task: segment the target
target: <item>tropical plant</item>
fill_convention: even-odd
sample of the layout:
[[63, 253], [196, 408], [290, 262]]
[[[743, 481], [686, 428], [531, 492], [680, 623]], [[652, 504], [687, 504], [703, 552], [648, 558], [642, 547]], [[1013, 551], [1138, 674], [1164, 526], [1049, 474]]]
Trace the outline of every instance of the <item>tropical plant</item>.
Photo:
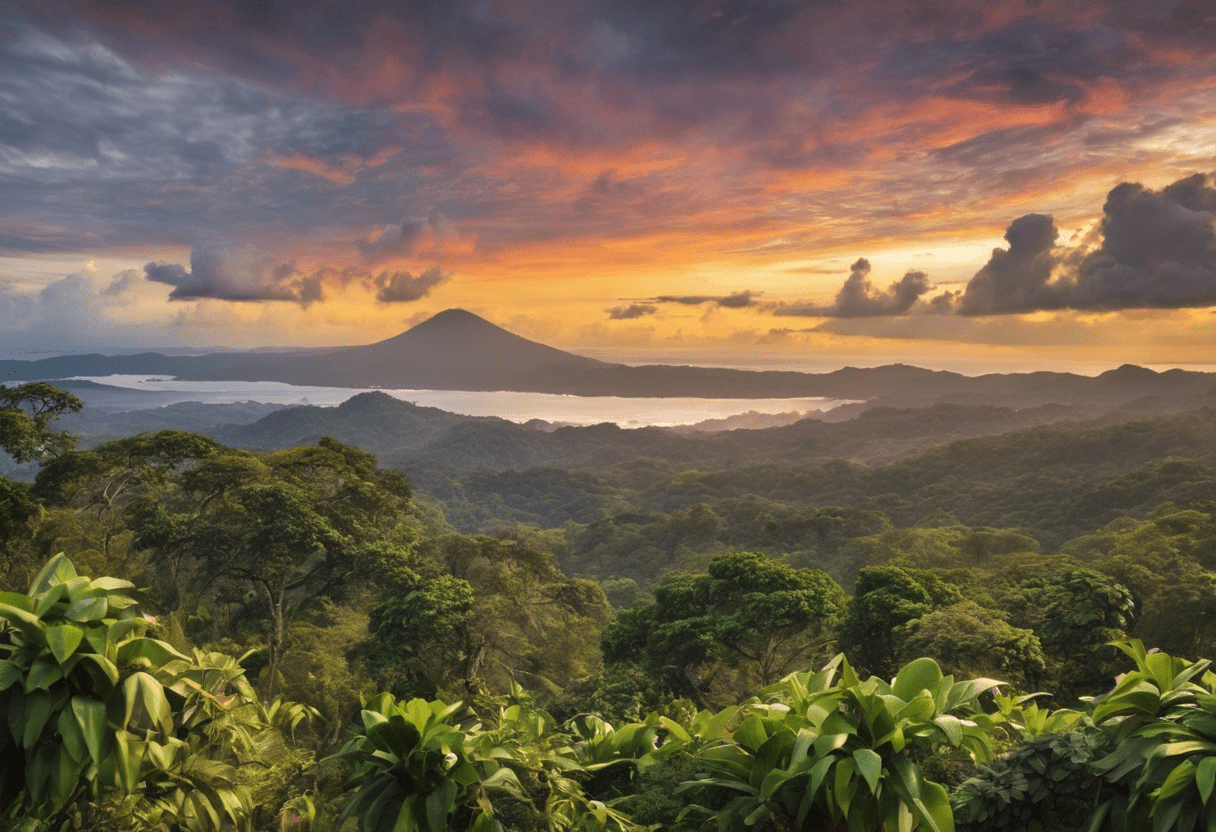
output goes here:
[[1216, 828], [1216, 675], [1209, 671], [1210, 660], [1191, 662], [1162, 653], [1148, 653], [1138, 639], [1115, 644], [1136, 662], [1136, 669], [1124, 675], [1111, 691], [1093, 701], [1093, 721], [1107, 730], [1114, 746], [1109, 754], [1094, 763], [1094, 768], [1114, 792], [1096, 807], [1089, 829], [1127, 832], [1151, 828], [1155, 832]]
[[979, 760], [991, 760], [991, 743], [980, 716], [979, 697], [1001, 683], [987, 678], [957, 682], [930, 659], [919, 659], [904, 666], [890, 683], [874, 677], [861, 682], [841, 654], [817, 673], [795, 673], [762, 692], [762, 699], [717, 715], [722, 736], [709, 740], [696, 756], [709, 775], [681, 787], [713, 785], [740, 793], [717, 812], [702, 812], [723, 832], [761, 824], [772, 817], [779, 828], [871, 830], [953, 832], [953, 822], [945, 788], [925, 778], [917, 762], [939, 747], [963, 748]]
[[511, 829], [543, 829], [552, 832], [630, 832], [641, 829], [610, 802], [589, 797], [582, 785], [596, 773], [616, 766], [640, 770], [664, 758], [656, 740], [664, 725], [657, 719], [616, 729], [594, 717], [581, 722], [575, 735], [556, 729], [548, 714], [517, 703], [499, 708], [486, 725], [463, 705], [416, 699], [402, 704], [388, 694], [378, 694], [363, 707], [355, 735], [335, 757], [351, 766], [352, 774], [346, 786], [355, 792], [344, 813], [345, 818], [355, 818], [361, 831], [437, 832], [448, 829], [501, 830], [509, 817]]
[[28, 594], [0, 593], [0, 713], [6, 714], [9, 731], [0, 734], [0, 776], [4, 782], [0, 809], [9, 817], [39, 819], [59, 829], [103, 816], [109, 829], [217, 830], [226, 827], [247, 829], [252, 807], [248, 792], [238, 781], [235, 765], [252, 755], [270, 724], [237, 665], [229, 658], [196, 653], [192, 660], [166, 643], [145, 635], [151, 621], [141, 614], [128, 582], [107, 578], [89, 579], [78, 575], [71, 561], [61, 555], [50, 560], [34, 579]]
[[458, 809], [466, 813], [469, 830], [496, 830], [501, 828], [494, 818], [493, 795], [496, 791], [518, 794], [522, 789], [514, 772], [493, 755], [482, 758], [475, 747], [466, 747], [466, 732], [452, 723], [453, 717], [463, 710], [463, 705], [416, 699], [400, 704], [390, 694], [379, 694], [362, 707], [358, 732], [335, 757], [350, 764], [353, 771], [346, 788], [356, 791], [343, 816], [356, 818], [362, 832], [416, 832], [441, 832], [449, 828], [449, 819]]
[[1007, 830], [1011, 832], [1071, 832], [1083, 829], [1089, 818], [1100, 784], [1093, 770], [1093, 762], [1104, 751], [1106, 738], [1089, 721], [1058, 733], [1037, 733], [1016, 746], [963, 783], [950, 797], [957, 832], [983, 832], [987, 830]]

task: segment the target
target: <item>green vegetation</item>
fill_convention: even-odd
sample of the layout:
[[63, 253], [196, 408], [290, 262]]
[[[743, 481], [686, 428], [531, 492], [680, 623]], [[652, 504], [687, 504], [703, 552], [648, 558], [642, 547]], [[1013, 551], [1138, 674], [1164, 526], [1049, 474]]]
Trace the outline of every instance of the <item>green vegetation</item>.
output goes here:
[[[1177, 656], [1216, 656], [1216, 503], [1209, 501], [1207, 422], [1056, 427], [950, 444], [896, 463], [728, 461], [722, 448], [746, 446], [746, 436], [714, 441], [639, 431], [656, 456], [609, 459], [625, 440], [616, 427], [533, 436], [583, 448], [585, 467], [461, 473], [456, 467], [501, 451], [515, 428], [469, 420], [458, 460], [419, 479], [447, 483], [425, 494], [366, 451], [331, 438], [263, 453], [175, 429], [116, 439], [80, 451], [53, 425], [73, 400], [36, 383], [5, 392], [0, 447], [39, 466], [31, 485], [0, 480], [0, 830], [230, 830], [559, 832], [862, 830], [1183, 830], [1216, 828], [1216, 673]], [[766, 441], [773, 456], [796, 446], [806, 427]], [[1052, 443], [1066, 433], [1083, 445], [1082, 459]], [[1152, 458], [1194, 441], [1191, 460]], [[709, 447], [705, 464], [676, 457]], [[376, 396], [352, 409], [384, 410]], [[419, 434], [451, 438], [434, 423]]]

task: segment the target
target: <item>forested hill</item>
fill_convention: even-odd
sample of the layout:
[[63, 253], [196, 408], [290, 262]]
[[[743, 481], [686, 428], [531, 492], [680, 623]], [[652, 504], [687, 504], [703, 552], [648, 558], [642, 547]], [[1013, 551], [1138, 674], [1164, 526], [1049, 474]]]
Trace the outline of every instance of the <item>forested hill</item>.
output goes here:
[[1089, 419], [1090, 411], [1054, 406], [1019, 409], [981, 405], [940, 404], [922, 408], [871, 408], [846, 421], [832, 422], [811, 418], [783, 427], [690, 435], [660, 428], [624, 429], [610, 423], [586, 427], [561, 427], [551, 431], [495, 418], [468, 417], [401, 401], [380, 392], [356, 395], [338, 407], [297, 406], [278, 410], [250, 424], [228, 425], [211, 433], [222, 441], [240, 447], [277, 450], [328, 435], [372, 451], [386, 461], [446, 471], [518, 469], [546, 465], [607, 470], [634, 459], [649, 459], [706, 469], [777, 461], [795, 463], [826, 459], [854, 459], [872, 463], [889, 463], [956, 440], [1009, 433], [1038, 425], [1055, 424], [1041, 432], [1066, 436], [1128, 421], [1160, 426], [1179, 452], [1186, 451], [1190, 427], [1197, 429], [1206, 421], [1193, 415], [1214, 412], [1208, 407], [1172, 417], [1152, 417], [1126, 412]]
[[153, 353], [117, 356], [91, 355], [0, 362], [0, 378], [14, 381], [122, 374], [173, 376], [185, 380], [277, 381], [300, 385], [462, 390], [507, 390], [592, 396], [745, 398], [818, 396], [862, 400], [881, 398], [900, 406], [946, 402], [1028, 407], [1052, 403], [1109, 408], [1140, 402], [1148, 406], [1161, 399], [1190, 399], [1195, 407], [1216, 388], [1216, 375], [1176, 370], [1163, 372], [1127, 365], [1094, 377], [1048, 372], [967, 376], [897, 364], [878, 368], [846, 368], [822, 374], [665, 365], [630, 366], [602, 362], [524, 339], [464, 310], [445, 311], [390, 339], [370, 345], [289, 353], [224, 353], [199, 356], [169, 356]]
[[[807, 419], [785, 427], [686, 435], [659, 428], [624, 430], [612, 424], [542, 429], [497, 419], [467, 417], [403, 402], [381, 393], [366, 393], [335, 408], [302, 406], [279, 409], [257, 420], [205, 431], [231, 446], [269, 450], [312, 443], [324, 435], [375, 452], [383, 464], [404, 471], [419, 490], [443, 502], [451, 523], [464, 531], [492, 531], [517, 522], [547, 528], [637, 512], [679, 513], [702, 503], [725, 520], [728, 540], [731, 524], [765, 513], [797, 525], [797, 516], [815, 506], [839, 506], [882, 513], [898, 525], [911, 525], [941, 509], [968, 525], [1024, 527], [1048, 544], [1097, 527], [1125, 513], [1144, 514], [1166, 500], [1189, 506], [1216, 494], [1216, 408], [1145, 417], [1125, 413], [1081, 421], [1086, 412], [1058, 407], [1021, 409], [945, 404], [916, 409], [874, 408], [841, 423]], [[755, 543], [754, 529], [739, 539]], [[137, 414], [117, 414], [139, 422]]]
[[854, 458], [872, 461], [888, 461], [905, 457], [950, 440], [992, 434], [1085, 414], [1058, 407], [1022, 409], [946, 404], [917, 409], [876, 407], [840, 423], [807, 418], [789, 426], [690, 435], [660, 428], [624, 429], [610, 423], [594, 426], [545, 429], [494, 418], [467, 417], [405, 402], [381, 393], [363, 393], [336, 407], [297, 406], [278, 410], [251, 424], [229, 425], [212, 432], [219, 440], [239, 447], [277, 449], [329, 435], [403, 464], [432, 465], [442, 471], [517, 468], [551, 465], [604, 469], [634, 458], [658, 459], [674, 463], [716, 466], [769, 459], [792, 461], [828, 458]]

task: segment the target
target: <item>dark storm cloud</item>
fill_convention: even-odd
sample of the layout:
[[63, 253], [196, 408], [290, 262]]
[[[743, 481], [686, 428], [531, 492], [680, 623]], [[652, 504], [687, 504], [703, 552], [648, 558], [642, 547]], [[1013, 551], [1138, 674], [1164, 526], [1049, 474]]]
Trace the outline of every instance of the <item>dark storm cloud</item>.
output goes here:
[[382, 273], [374, 281], [379, 290], [375, 298], [382, 303], [405, 303], [419, 300], [426, 296], [435, 286], [449, 279], [452, 274], [444, 272], [440, 267], [435, 266], [415, 276], [408, 272]]
[[1121, 183], [1108, 193], [1098, 231], [1101, 243], [1091, 250], [1055, 246], [1057, 231], [1051, 217], [1034, 213], [1017, 219], [1006, 232], [1009, 249], [995, 249], [989, 262], [969, 282], [957, 308], [961, 314], [984, 315], [1060, 309], [1099, 310], [1200, 307], [1216, 304], [1216, 190], [1209, 175], [1195, 174], [1155, 192], [1135, 183]]
[[667, 303], [694, 306], [711, 303], [718, 307], [736, 309], [749, 307], [756, 304], [759, 293], [751, 290], [744, 290], [723, 296], [709, 295], [660, 296], [648, 299], [648, 303]]
[[1216, 43], [1212, 38], [1212, 33], [1216, 28], [1216, 7], [1208, 0], [1173, 0], [1157, 3], [1146, 3], [1133, 0], [1121, 0], [1112, 5], [1109, 15], [1111, 23], [1128, 29], [1163, 43], [1201, 49], [1209, 53], [1216, 51]]
[[773, 314], [780, 316], [836, 317], [842, 318], [871, 317], [907, 314], [921, 296], [931, 289], [930, 281], [925, 273], [917, 271], [909, 271], [899, 280], [893, 283], [885, 290], [877, 290], [869, 278], [871, 264], [864, 258], [860, 258], [851, 267], [849, 276], [845, 281], [831, 305], [808, 303], [780, 304], [773, 309]]
[[[116, 4], [102, 0], [52, 0], [45, 5], [65, 16], [88, 12], [92, 22], [145, 61], [157, 64], [165, 58], [161, 49], [131, 34], [131, 22], [154, 23], [171, 35], [177, 48], [189, 47], [195, 55], [230, 72], [253, 76], [264, 82], [287, 87], [299, 81], [309, 59], [339, 65], [357, 64], [365, 58], [368, 41], [389, 37], [396, 31], [406, 31], [419, 46], [414, 56], [421, 68], [439, 69], [446, 55], [457, 54], [480, 63], [516, 54], [528, 31], [518, 17], [499, 4], [474, 0], [430, 0], [402, 3], [391, 0], [362, 0], [356, 3], [226, 0], [207, 2], [205, 14], [187, 4], [163, 3], [156, 0], [137, 0]], [[550, 20], [557, 14], [549, 7]]]
[[1138, 184], [1124, 183], [1113, 189], [1107, 197], [1100, 229], [1103, 239], [1100, 249], [1087, 256], [1079, 265], [1072, 305], [1076, 308], [1115, 308], [1146, 307], [1175, 308], [1216, 304], [1216, 192], [1209, 177], [1194, 175], [1155, 192]]
[[1067, 286], [1050, 282], [1058, 262], [1055, 244], [1058, 232], [1051, 217], [1040, 214], [1028, 214], [1014, 221], [1004, 235], [1009, 244], [1009, 249], [995, 249], [988, 263], [969, 281], [960, 301], [959, 310], [961, 314], [997, 314], [1061, 308], [1067, 304]]
[[628, 320], [640, 318], [649, 315], [653, 314], [657, 311], [656, 307], [650, 304], [629, 304], [631, 305], [616, 307], [608, 310], [608, 316], [610, 320]]

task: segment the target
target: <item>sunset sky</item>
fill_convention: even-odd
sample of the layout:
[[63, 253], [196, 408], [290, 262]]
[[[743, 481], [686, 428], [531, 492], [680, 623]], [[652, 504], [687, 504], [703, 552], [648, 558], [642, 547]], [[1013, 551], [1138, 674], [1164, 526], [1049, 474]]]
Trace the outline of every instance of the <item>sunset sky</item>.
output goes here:
[[378, 341], [449, 307], [464, 307], [527, 337], [598, 356], [827, 367], [888, 361], [961, 368], [1216, 363], [1216, 100], [1216, 4], [1210, 0], [981, 2], [966, 0], [704, 0], [510, 0], [0, 3], [0, 351], [29, 354], [129, 347], [335, 345]]

